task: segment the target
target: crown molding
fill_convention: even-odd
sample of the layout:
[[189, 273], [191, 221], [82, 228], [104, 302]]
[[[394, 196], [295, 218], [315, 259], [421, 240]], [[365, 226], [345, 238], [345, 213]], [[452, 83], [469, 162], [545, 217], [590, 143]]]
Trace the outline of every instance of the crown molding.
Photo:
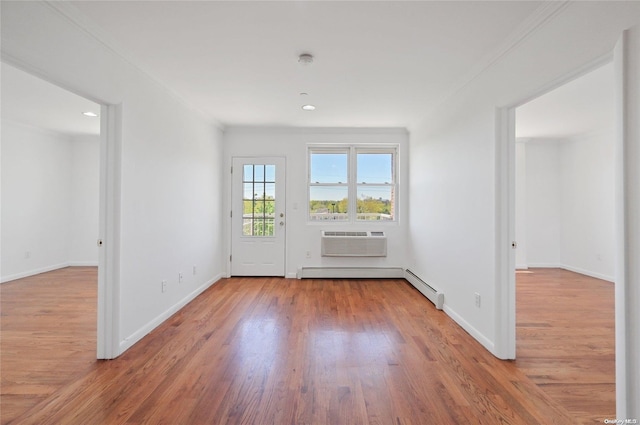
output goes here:
[[236, 126], [227, 126], [225, 133], [230, 134], [240, 133], [279, 134], [335, 134], [376, 135], [384, 134], [393, 135], [409, 135], [408, 130], [403, 127], [325, 127], [281, 126], [255, 126], [240, 125]]
[[546, 1], [540, 6], [526, 19], [495, 49], [486, 55], [472, 67], [468, 73], [458, 81], [451, 90], [437, 101], [435, 107], [431, 109], [430, 113], [437, 109], [480, 77], [491, 68], [516, 49], [526, 40], [536, 33], [569, 7], [571, 3], [570, 1]]

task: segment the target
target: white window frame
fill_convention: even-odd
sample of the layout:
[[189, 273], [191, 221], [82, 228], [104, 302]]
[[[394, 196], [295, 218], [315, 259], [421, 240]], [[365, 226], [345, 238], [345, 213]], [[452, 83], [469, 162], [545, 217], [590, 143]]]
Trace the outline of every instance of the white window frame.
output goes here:
[[[396, 143], [392, 145], [307, 145], [307, 152], [307, 222], [324, 224], [371, 223], [398, 223], [398, 189], [399, 147]], [[310, 203], [311, 199], [311, 188], [318, 186], [347, 187], [348, 211], [348, 218], [344, 220], [315, 220], [311, 218]], [[357, 204], [358, 188], [367, 186], [391, 187], [395, 199], [393, 204], [392, 219], [388, 220], [370, 220], [358, 219]], [[335, 183], [317, 183], [311, 181], [311, 157], [314, 154], [347, 153], [347, 182]], [[392, 182], [357, 182], [357, 154], [369, 154], [382, 153], [392, 154]]]

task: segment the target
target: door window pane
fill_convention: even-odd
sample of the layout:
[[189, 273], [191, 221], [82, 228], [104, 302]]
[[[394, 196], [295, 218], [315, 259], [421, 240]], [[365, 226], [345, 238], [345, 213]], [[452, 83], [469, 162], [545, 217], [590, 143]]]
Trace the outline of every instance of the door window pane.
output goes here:
[[246, 164], [243, 168], [243, 209], [242, 232], [243, 236], [274, 236], [275, 232], [275, 165], [267, 164]]
[[266, 165], [265, 168], [265, 181], [268, 182], [275, 182], [275, 165]]

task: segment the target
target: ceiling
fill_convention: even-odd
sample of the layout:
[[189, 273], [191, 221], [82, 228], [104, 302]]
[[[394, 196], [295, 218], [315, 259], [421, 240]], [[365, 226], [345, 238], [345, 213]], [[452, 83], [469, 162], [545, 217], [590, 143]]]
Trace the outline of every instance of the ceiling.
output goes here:
[[[410, 127], [469, 78], [471, 70], [495, 52], [543, 2], [369, 1], [172, 1], [80, 1], [71, 3], [75, 15], [81, 17], [84, 25], [111, 47], [193, 106], [224, 125], [342, 127]], [[315, 62], [308, 66], [298, 64], [298, 55], [312, 53]], [[301, 106], [308, 102], [318, 107], [314, 112], [302, 111]]]
[[72, 136], [81, 135], [98, 135], [100, 131], [100, 118], [83, 116], [83, 112], [90, 112], [100, 113], [100, 106], [92, 102], [49, 83], [6, 64], [2, 62], [1, 69], [1, 103], [2, 119], [37, 127], [42, 129]]
[[599, 129], [610, 127], [614, 121], [614, 66], [610, 63], [543, 95], [516, 109], [516, 137], [520, 138], [543, 139], [562, 139], [584, 134]]
[[[535, 2], [335, 2], [331, 1], [249, 2], [128, 1], [118, 2], [71, 2], [72, 7], [103, 41], [189, 103], [223, 125], [341, 127], [411, 127], [473, 75], [473, 70], [493, 56], [504, 42], [540, 5]], [[607, 65], [517, 109], [517, 136], [525, 138], [559, 138], [583, 133], [609, 118], [613, 110], [613, 69]], [[99, 109], [98, 105], [2, 63], [2, 117], [67, 134], [99, 134], [99, 119], [83, 117], [80, 112]], [[304, 66], [297, 62], [300, 53], [313, 53], [314, 63]], [[315, 112], [302, 111], [301, 106], [308, 103], [316, 105]]]

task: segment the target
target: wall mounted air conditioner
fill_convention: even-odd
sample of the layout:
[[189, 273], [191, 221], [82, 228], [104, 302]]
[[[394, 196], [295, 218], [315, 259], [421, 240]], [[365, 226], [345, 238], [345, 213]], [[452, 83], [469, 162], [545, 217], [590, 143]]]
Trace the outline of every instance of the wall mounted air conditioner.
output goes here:
[[387, 253], [387, 239], [383, 231], [322, 231], [321, 244], [321, 256], [346, 257], [386, 257]]

